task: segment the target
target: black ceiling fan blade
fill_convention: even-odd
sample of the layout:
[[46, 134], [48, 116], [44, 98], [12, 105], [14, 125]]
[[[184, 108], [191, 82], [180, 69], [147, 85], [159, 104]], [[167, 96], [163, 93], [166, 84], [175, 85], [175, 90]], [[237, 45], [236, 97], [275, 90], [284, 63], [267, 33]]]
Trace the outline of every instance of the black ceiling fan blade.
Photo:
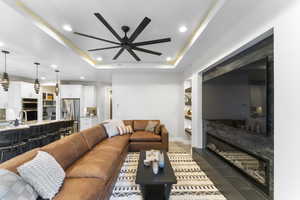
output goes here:
[[131, 45], [135, 46], [139, 46], [148, 45], [160, 43], [169, 42], [171, 41], [171, 38], [163, 38], [165, 39], [160, 39], [147, 41], [134, 43]]
[[109, 24], [100, 13], [94, 13], [94, 14], [104, 25], [105, 27], [106, 25], [107, 30], [108, 28], [110, 32], [121, 42], [122, 42], [122, 39], [117, 33]]
[[151, 54], [158, 55], [158, 56], [162, 55], [162, 53], [153, 51], [151, 50], [146, 49], [137, 47], [132, 47], [132, 49], [143, 52]]
[[113, 60], [115, 60], [122, 54], [125, 49], [123, 48], [122, 47], [114, 57]]
[[129, 40], [131, 42], [133, 42], [138, 36], [146, 27], [151, 21], [152, 20], [147, 17], [145, 17], [133, 33], [130, 37]]
[[94, 51], [105, 50], [110, 49], [119, 48], [122, 46], [113, 46], [111, 47], [99, 48], [87, 50], [90, 51]]
[[108, 40], [93, 36], [81, 33], [77, 32], [74, 32], [74, 34], [75, 34], [86, 37], [98, 40], [110, 43], [114, 44], [118, 44], [119, 46], [120, 43]]
[[140, 61], [141, 60], [131, 48], [127, 48], [129, 49], [125, 49], [135, 58], [136, 61]]

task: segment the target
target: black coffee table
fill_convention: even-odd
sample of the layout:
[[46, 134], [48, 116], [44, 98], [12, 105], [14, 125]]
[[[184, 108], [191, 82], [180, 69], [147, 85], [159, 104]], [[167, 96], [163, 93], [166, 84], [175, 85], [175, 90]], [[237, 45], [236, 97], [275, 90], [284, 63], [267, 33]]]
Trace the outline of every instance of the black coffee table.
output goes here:
[[177, 183], [177, 180], [172, 167], [171, 165], [168, 157], [166, 151], [162, 151], [164, 155], [164, 159], [165, 165], [163, 169], [159, 169], [159, 171], [156, 175], [153, 173], [152, 166], [146, 167], [143, 162], [146, 156], [146, 152], [145, 151], [141, 151], [137, 170], [136, 179], [135, 183], [140, 185], [140, 187], [143, 197], [144, 200], [165, 200], [169, 199], [170, 194], [172, 185]]

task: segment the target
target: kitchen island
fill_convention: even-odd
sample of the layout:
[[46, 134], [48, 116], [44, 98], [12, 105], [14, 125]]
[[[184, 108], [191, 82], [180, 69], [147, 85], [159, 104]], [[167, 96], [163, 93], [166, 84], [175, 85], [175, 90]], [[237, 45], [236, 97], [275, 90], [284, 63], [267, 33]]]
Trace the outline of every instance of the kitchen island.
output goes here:
[[30, 121], [25, 123], [18, 126], [8, 125], [0, 126], [0, 163], [5, 161], [20, 154], [28, 151], [35, 148], [41, 147], [48, 144], [53, 142], [59, 139], [63, 136], [69, 135], [69, 134], [73, 133], [73, 120], [45, 120], [41, 121]]

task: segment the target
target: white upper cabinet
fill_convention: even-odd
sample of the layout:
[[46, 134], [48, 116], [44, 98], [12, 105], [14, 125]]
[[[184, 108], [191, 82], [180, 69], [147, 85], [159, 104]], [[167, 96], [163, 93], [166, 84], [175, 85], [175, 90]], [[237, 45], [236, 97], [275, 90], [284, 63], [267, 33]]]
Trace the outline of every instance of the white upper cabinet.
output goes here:
[[89, 107], [95, 107], [96, 105], [96, 90], [95, 86], [83, 86], [83, 96], [84, 104], [84, 108]]
[[81, 98], [82, 96], [82, 87], [84, 86], [80, 85], [60, 85], [60, 92], [62, 100], [64, 98]]
[[8, 92], [5, 92], [1, 86], [0, 87], [1, 87], [0, 90], [0, 108], [7, 108], [8, 104]]
[[21, 82], [21, 98], [37, 98], [40, 96], [36, 94], [34, 88], [34, 84], [25, 82]]

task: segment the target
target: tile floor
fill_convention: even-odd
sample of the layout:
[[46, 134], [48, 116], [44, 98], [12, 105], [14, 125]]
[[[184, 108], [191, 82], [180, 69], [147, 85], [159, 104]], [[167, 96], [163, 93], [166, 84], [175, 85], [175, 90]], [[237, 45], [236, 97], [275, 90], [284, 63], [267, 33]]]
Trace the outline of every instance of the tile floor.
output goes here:
[[[269, 200], [271, 199], [261, 192], [253, 185], [246, 180], [242, 175], [237, 172], [229, 165], [225, 163], [221, 160], [215, 155], [208, 151], [204, 150], [195, 149], [191, 150], [191, 145], [184, 144], [179, 142], [173, 142], [177, 145], [183, 148], [188, 152], [192, 153], [194, 159], [205, 172], [209, 177], [215, 184], [216, 186], [223, 194], [228, 200]], [[171, 149], [173, 145], [170, 145], [170, 151]]]

